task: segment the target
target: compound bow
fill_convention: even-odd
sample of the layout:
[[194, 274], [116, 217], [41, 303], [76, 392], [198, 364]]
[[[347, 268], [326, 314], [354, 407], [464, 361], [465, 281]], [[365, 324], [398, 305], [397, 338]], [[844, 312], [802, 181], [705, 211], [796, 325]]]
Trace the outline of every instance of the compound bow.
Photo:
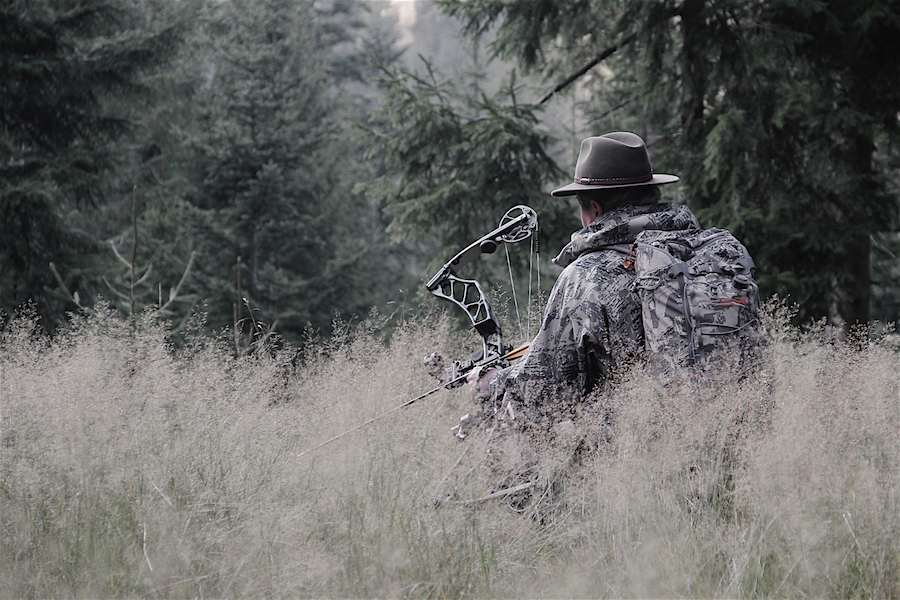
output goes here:
[[470, 361], [454, 361], [450, 367], [444, 367], [442, 358], [434, 352], [425, 359], [426, 369], [449, 387], [462, 383], [461, 376], [475, 367], [501, 363], [518, 356], [525, 347], [514, 350], [505, 345], [501, 326], [489, 303], [483, 288], [476, 280], [460, 278], [459, 273], [464, 267], [483, 254], [493, 254], [501, 243], [516, 243], [536, 235], [538, 225], [536, 212], [528, 206], [519, 205], [512, 208], [504, 214], [497, 228], [474, 242], [458, 253], [439, 270], [425, 286], [436, 297], [453, 302], [463, 310], [482, 339], [482, 350], [474, 354]]
[[[506, 212], [497, 228], [469, 245], [450, 260], [426, 283], [426, 288], [438, 297], [452, 302], [463, 309], [482, 338], [483, 346], [469, 361], [454, 361], [449, 368], [444, 368], [442, 358], [435, 353], [425, 359], [426, 367], [430, 373], [442, 381], [440, 385], [430, 390], [300, 453], [298, 457], [307, 454], [412, 404], [440, 390], [461, 385], [465, 380], [467, 372], [476, 367], [507, 363], [523, 354], [528, 345], [512, 350], [504, 344], [501, 326], [492, 309], [481, 285], [475, 279], [464, 279], [458, 276], [459, 271], [482, 254], [490, 254], [496, 251], [500, 243], [515, 243], [528, 238], [537, 233], [537, 214], [529, 207], [520, 204]], [[457, 431], [457, 436], [463, 439], [462, 431]]]

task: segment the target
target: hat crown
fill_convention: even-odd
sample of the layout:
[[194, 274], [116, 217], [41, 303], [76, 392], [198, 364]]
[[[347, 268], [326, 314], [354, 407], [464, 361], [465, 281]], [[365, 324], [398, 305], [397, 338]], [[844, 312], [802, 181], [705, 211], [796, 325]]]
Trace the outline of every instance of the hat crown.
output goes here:
[[618, 188], [636, 186], [669, 184], [678, 181], [679, 177], [673, 175], [653, 173], [648, 152], [642, 138], [635, 134], [627, 132], [614, 132], [599, 136], [586, 138], [582, 141], [581, 148], [575, 169], [574, 182], [552, 191], [554, 197], [574, 195], [581, 191]]
[[635, 134], [624, 132], [617, 132], [600, 136], [587, 138], [583, 140], [575, 171], [575, 182], [598, 185], [624, 183], [639, 183], [651, 180], [653, 173], [648, 153], [642, 139]]

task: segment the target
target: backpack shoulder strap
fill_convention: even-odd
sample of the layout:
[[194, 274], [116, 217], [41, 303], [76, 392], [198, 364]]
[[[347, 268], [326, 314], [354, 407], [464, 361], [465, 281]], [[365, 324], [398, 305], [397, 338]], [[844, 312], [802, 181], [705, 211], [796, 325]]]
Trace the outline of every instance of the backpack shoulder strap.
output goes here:
[[630, 254], [632, 250], [632, 244], [616, 244], [614, 245], [603, 246], [603, 247], [599, 249], [609, 250], [614, 250], [624, 254]]

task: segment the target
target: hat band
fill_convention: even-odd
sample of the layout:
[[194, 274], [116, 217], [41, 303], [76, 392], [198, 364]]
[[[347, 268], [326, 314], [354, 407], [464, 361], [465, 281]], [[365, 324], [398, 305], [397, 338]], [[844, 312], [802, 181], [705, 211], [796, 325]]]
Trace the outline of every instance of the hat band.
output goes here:
[[652, 173], [645, 176], [626, 178], [574, 178], [574, 183], [585, 185], [609, 185], [628, 184], [641, 183], [649, 181], [652, 179]]

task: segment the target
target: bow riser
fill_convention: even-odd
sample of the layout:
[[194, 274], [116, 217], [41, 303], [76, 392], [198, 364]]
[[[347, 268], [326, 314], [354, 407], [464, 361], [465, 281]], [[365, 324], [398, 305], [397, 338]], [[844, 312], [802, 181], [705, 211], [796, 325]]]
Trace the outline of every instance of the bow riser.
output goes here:
[[[496, 354], [502, 354], [504, 350], [502, 331], [499, 322], [486, 298], [486, 294], [481, 286], [476, 280], [460, 278], [453, 274], [448, 274], [431, 292], [438, 297], [449, 301], [460, 307], [467, 315], [476, 331], [481, 335], [483, 342], [482, 358], [487, 359]], [[492, 336], [496, 336], [496, 341], [491, 340]]]

